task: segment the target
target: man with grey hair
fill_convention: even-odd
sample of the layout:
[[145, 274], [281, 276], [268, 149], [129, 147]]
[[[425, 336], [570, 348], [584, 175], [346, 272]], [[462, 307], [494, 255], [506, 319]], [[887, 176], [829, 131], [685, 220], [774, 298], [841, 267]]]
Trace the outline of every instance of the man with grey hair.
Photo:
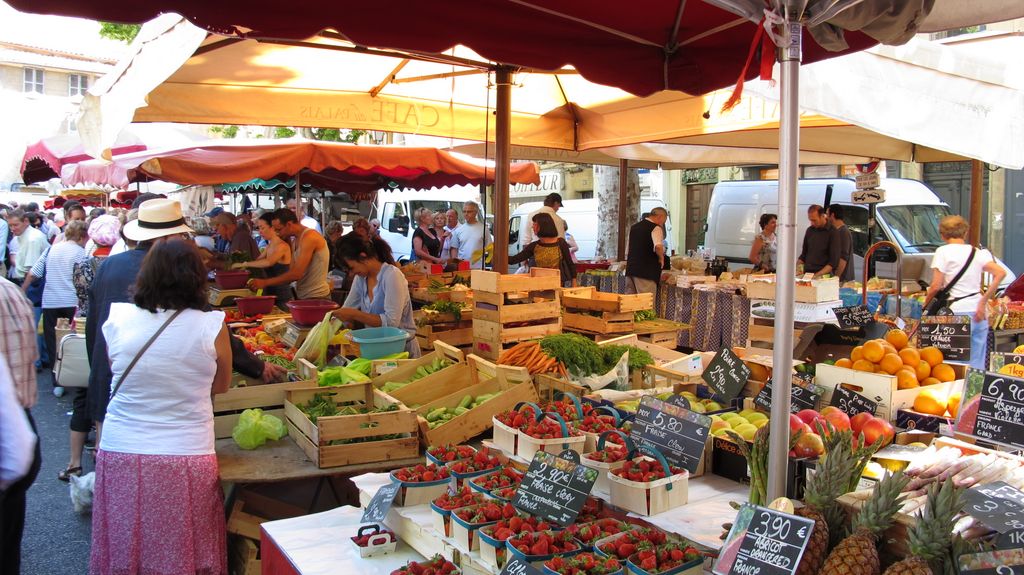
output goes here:
[[483, 248], [492, 241], [490, 235], [486, 232], [484, 224], [478, 220], [480, 209], [478, 204], [473, 201], [466, 201], [462, 210], [466, 221], [453, 231], [450, 241], [450, 257], [470, 262], [474, 265], [482, 260]]
[[238, 225], [236, 216], [228, 212], [222, 212], [211, 218], [211, 222], [216, 232], [220, 237], [229, 241], [226, 255], [222, 259], [229, 259], [231, 255], [239, 252], [246, 255], [249, 261], [256, 259], [260, 254], [259, 249], [251, 234], [244, 228]]
[[665, 226], [669, 213], [662, 207], [656, 207], [641, 221], [631, 226], [628, 239], [626, 274], [627, 278], [627, 290], [631, 293], [650, 293], [656, 295], [665, 259]]
[[[316, 219], [310, 216], [307, 212], [307, 203], [304, 199], [301, 205], [301, 216], [300, 223], [305, 227], [316, 230], [318, 233], [322, 233], [321, 223]], [[296, 209], [296, 201], [294, 197], [287, 199], [286, 205], [288, 209], [294, 212]]]

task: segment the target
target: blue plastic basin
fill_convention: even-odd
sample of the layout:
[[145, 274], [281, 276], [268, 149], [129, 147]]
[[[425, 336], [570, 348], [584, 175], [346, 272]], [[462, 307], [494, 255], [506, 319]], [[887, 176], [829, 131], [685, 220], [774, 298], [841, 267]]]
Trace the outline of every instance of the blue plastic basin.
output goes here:
[[404, 330], [393, 327], [375, 327], [356, 330], [350, 333], [351, 340], [359, 344], [361, 357], [368, 359], [375, 359], [404, 351], [409, 334]]

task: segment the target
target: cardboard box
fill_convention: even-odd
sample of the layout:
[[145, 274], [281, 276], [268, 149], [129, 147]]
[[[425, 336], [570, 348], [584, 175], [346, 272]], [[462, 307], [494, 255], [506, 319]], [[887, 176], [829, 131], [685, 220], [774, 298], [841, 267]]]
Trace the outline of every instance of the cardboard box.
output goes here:
[[[838, 278], [831, 278], [810, 280], [810, 286], [801, 280], [794, 287], [794, 302], [811, 303], [831, 302], [840, 299], [839, 291], [840, 287]], [[747, 297], [751, 299], [757, 299], [772, 300], [776, 299], [776, 275], [755, 275], [747, 276], [747, 281], [745, 285]]]
[[[841, 384], [878, 404], [875, 415], [890, 421], [894, 418], [897, 410], [911, 407], [923, 387], [901, 390], [897, 389], [897, 376], [881, 373], [869, 373], [823, 363], [816, 366], [816, 383], [823, 388], [822, 405], [828, 405], [836, 387]], [[963, 385], [955, 381], [928, 386], [939, 391], [945, 396], [957, 385]], [[962, 380], [966, 371], [963, 365], [950, 364], [958, 380]]]
[[[838, 323], [832, 308], [843, 306], [842, 300], [836, 300], [817, 303], [807, 303], [797, 302], [793, 303], [794, 313], [794, 321], [804, 323]], [[769, 319], [774, 319], [774, 310], [775, 304], [774, 300], [756, 299], [751, 299], [751, 315], [756, 318]]]

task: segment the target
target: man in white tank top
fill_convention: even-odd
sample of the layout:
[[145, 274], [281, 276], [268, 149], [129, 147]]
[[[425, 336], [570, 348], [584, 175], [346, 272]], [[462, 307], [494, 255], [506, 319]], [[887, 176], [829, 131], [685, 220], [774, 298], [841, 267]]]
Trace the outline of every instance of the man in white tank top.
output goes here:
[[324, 237], [300, 224], [293, 210], [281, 209], [274, 213], [273, 226], [278, 235], [287, 240], [293, 240], [294, 255], [288, 271], [272, 278], [249, 279], [249, 286], [253, 289], [259, 289], [271, 286], [284, 285], [294, 282], [298, 299], [313, 299], [330, 298], [331, 286], [327, 279], [330, 260], [329, 248]]

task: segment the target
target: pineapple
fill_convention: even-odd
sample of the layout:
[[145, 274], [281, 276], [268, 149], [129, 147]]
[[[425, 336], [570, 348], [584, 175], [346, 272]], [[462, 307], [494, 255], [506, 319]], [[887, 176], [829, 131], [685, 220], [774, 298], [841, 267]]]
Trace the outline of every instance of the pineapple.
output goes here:
[[939, 564], [948, 559], [952, 540], [951, 536], [956, 517], [962, 506], [960, 498], [962, 491], [954, 486], [952, 479], [948, 479], [940, 485], [934, 482], [928, 490], [926, 508], [920, 513], [917, 523], [908, 535], [908, 540], [911, 556], [892, 565], [885, 571], [885, 575], [937, 575], [931, 568], [932, 564]]
[[876, 543], [877, 537], [891, 525], [893, 518], [902, 505], [904, 497], [900, 496], [910, 478], [899, 472], [883, 479], [876, 487], [870, 498], [866, 501], [853, 522], [853, 534], [841, 541], [828, 557], [820, 572], [821, 575], [880, 575], [881, 571]]
[[851, 451], [851, 432], [840, 433], [832, 448], [822, 460], [816, 473], [808, 479], [804, 495], [805, 506], [796, 511], [796, 515], [814, 520], [815, 524], [810, 536], [810, 540], [798, 566], [796, 575], [815, 575], [821, 567], [828, 553], [830, 540], [830, 531], [834, 525], [838, 529], [841, 521], [845, 518], [835, 499], [846, 492], [851, 476], [858, 462]]

